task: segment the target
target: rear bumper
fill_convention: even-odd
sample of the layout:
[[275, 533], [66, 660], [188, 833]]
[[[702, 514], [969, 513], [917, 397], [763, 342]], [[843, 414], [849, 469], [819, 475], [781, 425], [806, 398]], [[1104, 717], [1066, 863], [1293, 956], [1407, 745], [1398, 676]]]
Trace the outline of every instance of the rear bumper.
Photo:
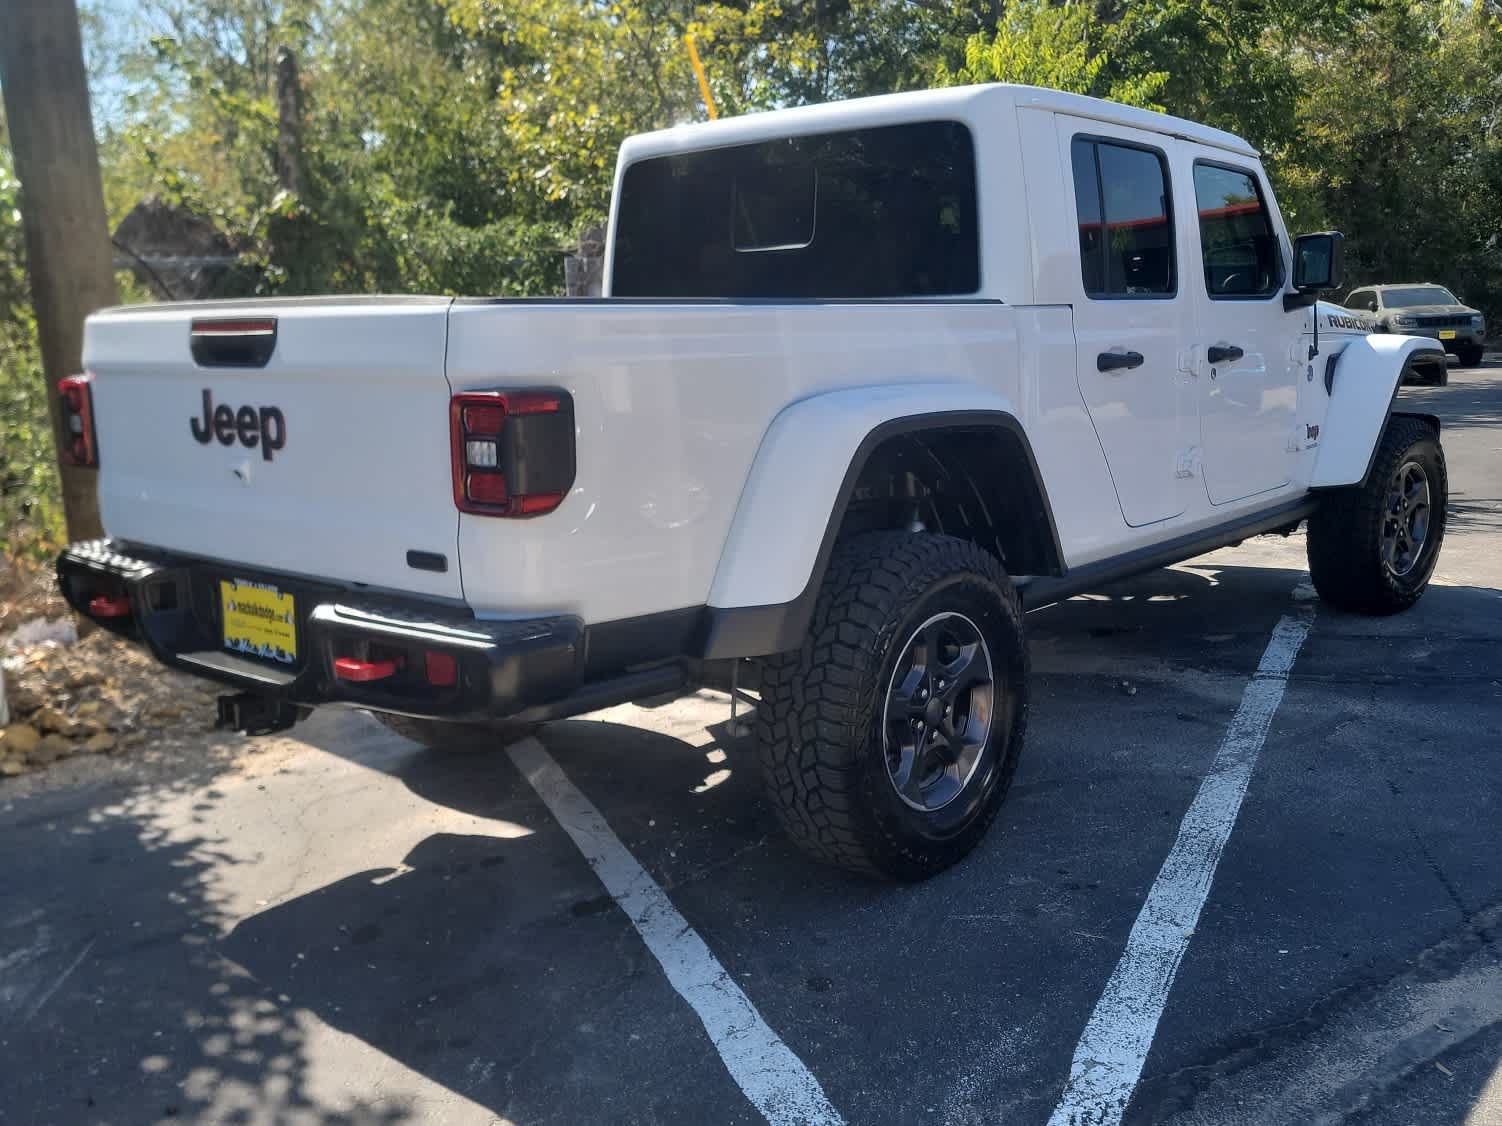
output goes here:
[[[1482, 334], [1472, 327], [1445, 329], [1417, 326], [1397, 329], [1393, 330], [1403, 335], [1424, 337], [1436, 340], [1445, 350], [1454, 352], [1459, 347], [1482, 347], [1483, 339]], [[1441, 338], [1440, 332], [1454, 332], [1453, 337]]]
[[[422, 598], [377, 596], [293, 576], [271, 575], [107, 540], [74, 543], [59, 556], [57, 570], [61, 592], [75, 610], [118, 634], [144, 641], [164, 664], [296, 706], [338, 704], [409, 715], [466, 720], [506, 717], [549, 718], [570, 712], [566, 702], [576, 699], [585, 711], [585, 625], [576, 617], [560, 616], [514, 621], [479, 621], [465, 608]], [[295, 597], [298, 657], [288, 665], [241, 655], [223, 648], [220, 579], [262, 580]], [[353, 681], [335, 673], [339, 658], [395, 665], [394, 671], [377, 679]], [[667, 680], [660, 676], [645, 688], [665, 692]]]

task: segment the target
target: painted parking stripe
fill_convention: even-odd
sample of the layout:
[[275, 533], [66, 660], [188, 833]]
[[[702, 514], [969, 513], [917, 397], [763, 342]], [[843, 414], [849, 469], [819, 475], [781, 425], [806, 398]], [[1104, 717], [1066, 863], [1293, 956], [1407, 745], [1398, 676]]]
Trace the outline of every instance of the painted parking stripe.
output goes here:
[[1181, 824], [1180, 831], [1133, 926], [1126, 947], [1076, 1046], [1068, 1082], [1048, 1126], [1115, 1126], [1123, 1116], [1139, 1078], [1175, 976], [1194, 929], [1224, 847], [1234, 827], [1254, 769], [1295, 660], [1313, 622], [1313, 605], [1285, 615], [1277, 624], [1213, 762]]
[[698, 1015], [731, 1077], [772, 1126], [842, 1126], [843, 1121], [810, 1071], [771, 1030], [750, 1001], [657, 884], [612, 831], [601, 814], [534, 737], [511, 745], [509, 756], [586, 858], [598, 878], [629, 918], [673, 986]]

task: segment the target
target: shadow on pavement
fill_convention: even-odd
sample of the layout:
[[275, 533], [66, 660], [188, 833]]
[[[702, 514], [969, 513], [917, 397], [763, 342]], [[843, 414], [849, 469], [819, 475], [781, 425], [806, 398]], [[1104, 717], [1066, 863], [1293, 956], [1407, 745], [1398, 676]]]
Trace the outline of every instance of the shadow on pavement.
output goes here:
[[[257, 1123], [314, 1121], [331, 1126], [369, 1126], [406, 1121], [410, 1107], [374, 1093], [333, 1106], [308, 1094], [307, 1028], [277, 990], [226, 959], [218, 940], [224, 915], [205, 874], [235, 862], [218, 851], [216, 839], [177, 840], [160, 831], [142, 795], [77, 791], [40, 797], [21, 807], [22, 817], [0, 821], [0, 854], [6, 857], [0, 900], [0, 1120], [30, 1123], [103, 1123], [189, 1121]], [[219, 792], [209, 787], [198, 808], [210, 809]]]
[[[511, 1122], [759, 1122], [627, 920], [504, 755], [429, 755], [396, 758], [394, 777], [433, 806], [530, 827], [515, 839], [435, 831], [408, 851], [239, 919], [229, 915], [207, 874], [232, 863], [215, 832], [254, 836], [272, 825], [216, 823], [217, 790], [196, 791], [202, 833], [162, 833], [149, 800], [82, 793], [27, 804], [0, 825], [0, 851], [13, 858], [0, 904], [0, 1045], [6, 1054], [3, 1105], [24, 1121], [403, 1122], [430, 1116], [419, 1103], [384, 1095], [354, 1072], [345, 1080], [366, 1097], [330, 1095], [316, 1074], [351, 1066], [330, 1027]], [[1201, 561], [1028, 615], [1036, 668], [1030, 741], [1010, 800], [988, 839], [968, 862], [916, 888], [866, 884], [807, 864], [776, 832], [762, 800], [752, 745], [697, 712], [674, 728], [669, 708], [651, 714], [683, 738], [593, 719], [550, 725], [541, 739], [851, 1121], [1043, 1121], [1057, 1097], [1076, 1040], [1275, 620], [1293, 604], [1301, 571]], [[1299, 745], [1330, 748], [1316, 766], [1288, 773], [1302, 828], [1374, 816], [1362, 771], [1403, 768], [1365, 749], [1401, 721], [1400, 696], [1461, 672], [1473, 690], [1447, 695], [1448, 725], [1417, 761], [1432, 785], [1447, 805], [1361, 876], [1418, 895], [1442, 872], [1464, 903], [1495, 901], [1498, 865], [1470, 853], [1487, 792], [1475, 742], [1495, 709], [1502, 602], [1492, 590], [1436, 586], [1409, 615], [1365, 620], [1319, 608], [1315, 634], [1294, 675], [1318, 689], [1317, 704], [1289, 711]], [[1149, 1088], [1181, 1108], [1194, 1100], [1182, 1077], [1223, 1074], [1214, 1062], [1270, 1027], [1287, 1036], [1314, 997], [1353, 997], [1458, 926], [1451, 895], [1449, 912], [1397, 916], [1367, 942], [1337, 918], [1361, 956], [1322, 963], [1287, 994], [1251, 1003], [1242, 992], [1278, 970], [1263, 942], [1249, 941], [1233, 967], [1202, 957], [1204, 1001], [1185, 1022], [1164, 1021], [1173, 1073], [1149, 1066]], [[1255, 874], [1279, 866], [1280, 805], [1267, 804], [1245, 836], [1244, 879], [1215, 892], [1240, 934], [1255, 936], [1274, 907]], [[1314, 883], [1296, 898], [1305, 914], [1346, 910], [1369, 889]], [[943, 1043], [918, 1084], [891, 1069], [924, 1044]], [[324, 732], [321, 749], [367, 766], [380, 757]], [[1378, 678], [1399, 716], [1366, 708]], [[1261, 773], [1281, 780], [1277, 726]], [[1347, 882], [1355, 862], [1305, 868]], [[1429, 1121], [1464, 1121], [1446, 1105]]]

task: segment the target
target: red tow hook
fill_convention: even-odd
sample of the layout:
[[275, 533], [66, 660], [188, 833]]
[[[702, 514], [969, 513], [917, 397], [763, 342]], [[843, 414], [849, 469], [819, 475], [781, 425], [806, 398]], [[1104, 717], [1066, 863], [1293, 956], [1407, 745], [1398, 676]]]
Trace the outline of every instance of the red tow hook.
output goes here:
[[88, 611], [91, 616], [98, 618], [117, 618], [130, 616], [131, 610], [129, 600], [127, 596], [122, 594], [113, 596], [98, 596], [90, 600], [88, 604]]
[[396, 660], [372, 661], [365, 661], [342, 656], [334, 661], [334, 672], [336, 677], [343, 680], [358, 682], [365, 682], [386, 679], [396, 674], [398, 667]]

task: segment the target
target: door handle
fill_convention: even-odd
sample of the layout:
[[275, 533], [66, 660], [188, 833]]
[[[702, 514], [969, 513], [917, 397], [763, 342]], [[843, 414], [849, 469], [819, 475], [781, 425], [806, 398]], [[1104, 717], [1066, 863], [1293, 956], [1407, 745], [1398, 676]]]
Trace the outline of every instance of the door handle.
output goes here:
[[1126, 352], [1104, 352], [1097, 355], [1097, 369], [1101, 372], [1106, 372], [1122, 369], [1134, 369], [1144, 364], [1144, 358], [1141, 353], [1133, 351]]
[[1243, 348], [1233, 345], [1212, 345], [1207, 350], [1207, 358], [1209, 363], [1213, 365], [1222, 362], [1239, 360], [1243, 358], [1245, 354]]

